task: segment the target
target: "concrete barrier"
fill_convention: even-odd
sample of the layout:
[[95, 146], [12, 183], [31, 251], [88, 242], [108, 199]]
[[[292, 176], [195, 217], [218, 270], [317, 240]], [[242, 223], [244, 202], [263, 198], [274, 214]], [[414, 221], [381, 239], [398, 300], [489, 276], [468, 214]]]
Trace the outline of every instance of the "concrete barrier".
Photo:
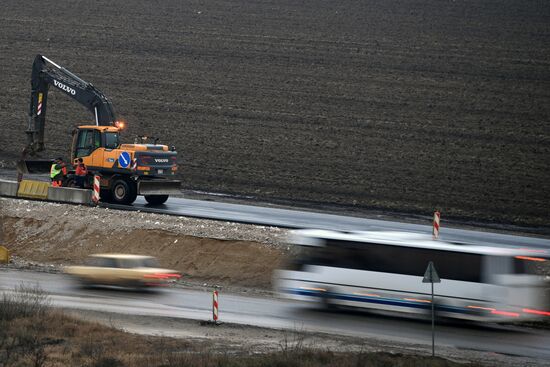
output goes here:
[[0, 196], [16, 197], [17, 195], [18, 187], [18, 183], [15, 181], [0, 180]]
[[52, 187], [49, 182], [36, 181], [30, 180], [22, 180], [20, 184], [14, 181], [0, 180], [0, 196], [28, 198], [79, 204], [91, 204], [92, 190], [87, 190], [74, 188], [56, 187]]
[[19, 187], [17, 192], [17, 196], [20, 197], [35, 199], [47, 199], [48, 194], [48, 190], [50, 186], [49, 182], [36, 181], [28, 180], [22, 180], [19, 185]]
[[79, 189], [75, 188], [55, 187], [50, 187], [47, 196], [47, 200], [51, 201], [72, 203], [79, 204], [92, 204], [92, 190]]

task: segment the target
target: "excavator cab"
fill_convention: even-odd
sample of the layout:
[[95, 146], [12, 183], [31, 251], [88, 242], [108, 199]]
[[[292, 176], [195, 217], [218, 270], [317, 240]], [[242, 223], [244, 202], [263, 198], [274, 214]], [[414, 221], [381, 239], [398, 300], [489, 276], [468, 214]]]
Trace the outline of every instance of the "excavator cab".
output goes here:
[[101, 146], [101, 132], [96, 129], [87, 129], [77, 128], [73, 133], [73, 148], [71, 154], [73, 159], [90, 156], [94, 150]]
[[[84, 125], [78, 127], [72, 131], [72, 143], [70, 153], [70, 159], [75, 165], [78, 158], [83, 158], [84, 163], [88, 166], [105, 167], [105, 152], [111, 152], [120, 146], [120, 128], [109, 126]], [[37, 159], [33, 160], [22, 160], [18, 162], [17, 168], [20, 173], [25, 174], [32, 173], [37, 174], [41, 174], [49, 172], [53, 160], [49, 159]], [[112, 158], [111, 163], [115, 161]]]
[[110, 126], [104, 126], [86, 125], [84, 126], [80, 126], [73, 131], [73, 139], [71, 153], [71, 157], [74, 162], [78, 158], [83, 158], [85, 164], [89, 166], [103, 167], [105, 152], [110, 152], [120, 146], [119, 138], [120, 134], [120, 130], [118, 128]]

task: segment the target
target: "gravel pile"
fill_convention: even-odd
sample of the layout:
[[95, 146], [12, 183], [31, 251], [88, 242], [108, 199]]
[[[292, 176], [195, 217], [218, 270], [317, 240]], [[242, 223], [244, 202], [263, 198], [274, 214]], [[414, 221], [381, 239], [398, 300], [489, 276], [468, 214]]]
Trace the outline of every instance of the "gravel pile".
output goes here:
[[274, 227], [209, 220], [186, 217], [128, 211], [114, 210], [106, 208], [97, 207], [77, 206], [46, 202], [0, 198], [0, 215], [4, 217], [30, 218], [40, 220], [46, 220], [56, 218], [67, 220], [68, 218], [78, 224], [90, 221], [101, 224], [107, 230], [133, 229], [158, 230], [167, 231], [177, 234], [208, 238], [231, 240], [253, 241], [273, 246], [285, 246], [286, 237], [289, 232], [285, 229]]

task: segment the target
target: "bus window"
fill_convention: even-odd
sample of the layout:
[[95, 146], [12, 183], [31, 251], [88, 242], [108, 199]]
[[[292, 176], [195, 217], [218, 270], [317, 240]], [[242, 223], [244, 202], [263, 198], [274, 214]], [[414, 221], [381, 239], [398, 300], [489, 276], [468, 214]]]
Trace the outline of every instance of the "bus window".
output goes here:
[[514, 274], [528, 274], [533, 275], [542, 274], [542, 270], [537, 266], [547, 261], [541, 260], [543, 261], [536, 260], [536, 261], [523, 258], [519, 258], [517, 257], [513, 259], [513, 264]]
[[512, 258], [508, 256], [503, 256], [483, 255], [483, 271], [484, 275], [482, 280], [487, 283], [497, 284], [499, 283], [498, 278], [499, 275], [510, 274], [512, 273], [513, 264], [512, 263]]
[[[433, 260], [435, 266], [441, 278], [452, 280], [474, 282], [482, 282], [482, 277], [481, 271], [482, 263], [482, 255], [470, 253], [447, 251], [438, 250], [432, 251], [423, 249], [423, 251], [427, 251], [433, 253]], [[425, 254], [428, 256], [432, 255], [432, 254]]]
[[318, 251], [322, 248], [317, 247], [305, 246], [295, 246], [293, 252], [283, 264], [284, 269], [294, 271], [299, 271], [303, 270], [304, 265], [321, 265], [325, 263], [322, 253]]
[[481, 273], [482, 259], [481, 255], [466, 253], [401, 246], [379, 244], [375, 243], [357, 243], [346, 241], [331, 240], [327, 242], [327, 246], [334, 249], [330, 255], [332, 263], [339, 267], [371, 271], [418, 276], [423, 276], [429, 262], [433, 261], [437, 271], [441, 278], [452, 280], [475, 282], [481, 282]]
[[323, 246], [321, 247], [312, 248], [309, 259], [308, 264], [314, 265], [327, 266], [337, 266], [336, 262], [335, 260], [340, 257], [336, 252], [339, 250], [330, 246]]

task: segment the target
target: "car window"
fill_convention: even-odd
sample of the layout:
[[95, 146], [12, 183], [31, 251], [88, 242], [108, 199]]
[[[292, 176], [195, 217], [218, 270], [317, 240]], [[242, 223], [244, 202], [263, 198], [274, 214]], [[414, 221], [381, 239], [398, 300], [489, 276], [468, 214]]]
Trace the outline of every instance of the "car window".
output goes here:
[[100, 262], [98, 258], [96, 257], [90, 257], [86, 259], [85, 258], [84, 264], [88, 266], [100, 266]]
[[119, 259], [112, 258], [92, 257], [85, 259], [84, 264], [87, 266], [99, 267], [116, 268], [124, 268], [151, 267], [157, 268], [160, 266], [156, 258], [151, 258], [136, 259], [126, 258], [128, 259], [123, 258]]
[[139, 260], [135, 259], [119, 259], [119, 261], [118, 261], [121, 268], [133, 268], [140, 267], [141, 265]]
[[98, 266], [102, 267], [111, 268], [117, 268], [119, 267], [115, 259], [111, 258], [98, 258], [99, 262]]
[[157, 260], [154, 258], [140, 258], [136, 259], [119, 259], [119, 264], [121, 268], [126, 268], [147, 267], [157, 267], [159, 266]]
[[152, 258], [145, 258], [143, 262], [143, 266], [148, 267], [158, 268], [160, 266], [157, 260], [158, 259]]

